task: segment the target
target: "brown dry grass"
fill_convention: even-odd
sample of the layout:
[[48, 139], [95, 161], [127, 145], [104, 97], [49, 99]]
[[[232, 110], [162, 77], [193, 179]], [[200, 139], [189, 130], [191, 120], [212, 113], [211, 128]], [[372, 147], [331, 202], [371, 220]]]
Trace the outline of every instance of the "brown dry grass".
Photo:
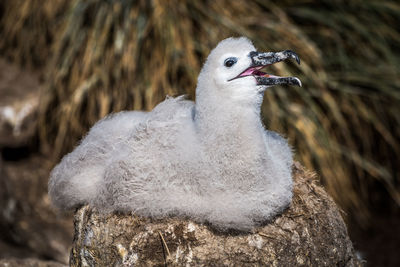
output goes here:
[[51, 44], [57, 33], [58, 28], [62, 22], [63, 17], [69, 1], [61, 0], [44, 1], [40, 0], [5, 0], [0, 2], [0, 53], [13, 61], [25, 66], [34, 68], [43, 67], [48, 61], [50, 56]]

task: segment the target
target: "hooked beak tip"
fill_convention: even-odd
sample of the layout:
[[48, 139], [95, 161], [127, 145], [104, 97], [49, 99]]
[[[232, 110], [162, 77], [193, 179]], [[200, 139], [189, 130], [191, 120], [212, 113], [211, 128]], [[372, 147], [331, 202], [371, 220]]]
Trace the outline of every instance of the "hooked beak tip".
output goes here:
[[296, 77], [282, 77], [271, 75], [264, 73], [258, 69], [255, 70], [255, 68], [260, 67], [271, 65], [275, 63], [283, 61], [289, 58], [295, 59], [298, 64], [300, 64], [300, 59], [298, 55], [294, 51], [288, 50], [277, 52], [258, 52], [254, 51], [250, 52], [249, 56], [251, 57], [252, 63], [252, 70], [251, 74], [256, 78], [258, 85], [265, 85], [269, 86], [281, 84], [293, 85], [297, 86], [302, 87], [301, 81]]
[[301, 80], [296, 77], [294, 77], [294, 82], [295, 80], [294, 85], [300, 86], [298, 87], [302, 87], [302, 85]]

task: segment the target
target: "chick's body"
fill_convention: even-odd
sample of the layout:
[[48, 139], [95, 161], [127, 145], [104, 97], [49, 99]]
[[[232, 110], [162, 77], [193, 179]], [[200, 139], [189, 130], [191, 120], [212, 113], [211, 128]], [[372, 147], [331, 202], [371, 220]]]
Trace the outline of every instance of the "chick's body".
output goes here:
[[220, 69], [221, 60], [234, 56], [238, 58], [238, 70], [242, 70], [252, 62], [246, 56], [255, 49], [246, 38], [235, 39], [231, 38], [220, 43], [211, 53], [199, 77], [196, 95], [196, 104], [181, 97], [168, 98], [157, 106], [150, 112], [123, 112], [112, 115], [97, 123], [74, 151], [64, 157], [60, 164], [56, 166], [52, 172], [49, 184], [49, 192], [54, 205], [64, 209], [69, 209], [87, 203], [105, 212], [119, 211], [132, 212], [142, 216], [159, 217], [174, 215], [188, 217], [199, 222], [208, 222], [222, 230], [231, 229], [248, 230], [260, 223], [270, 219], [289, 205], [292, 195], [292, 183], [291, 176], [292, 154], [286, 140], [275, 133], [265, 130], [260, 117], [260, 106], [263, 98], [261, 87], [252, 76], [244, 77], [228, 84], [228, 79], [220, 79], [219, 74], [224, 74], [224, 68]]

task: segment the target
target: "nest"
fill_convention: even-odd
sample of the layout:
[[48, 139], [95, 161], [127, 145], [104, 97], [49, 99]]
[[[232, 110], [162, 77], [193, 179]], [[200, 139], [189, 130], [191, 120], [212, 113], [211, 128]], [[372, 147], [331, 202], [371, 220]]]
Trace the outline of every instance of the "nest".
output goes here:
[[169, 264], [173, 266], [195, 265], [214, 266], [254, 265], [277, 266], [356, 266], [361, 264], [355, 257], [353, 248], [344, 223], [334, 202], [317, 183], [313, 174], [305, 170], [300, 164], [296, 163], [294, 167], [294, 198], [290, 207], [282, 214], [264, 226], [257, 229], [252, 233], [222, 233], [191, 221], [177, 218], [169, 218], [154, 220], [138, 217], [134, 215], [101, 215], [87, 205], [81, 208], [75, 213], [75, 236], [70, 258], [70, 266], [80, 266], [86, 264], [93, 266], [135, 265], [160, 266]]

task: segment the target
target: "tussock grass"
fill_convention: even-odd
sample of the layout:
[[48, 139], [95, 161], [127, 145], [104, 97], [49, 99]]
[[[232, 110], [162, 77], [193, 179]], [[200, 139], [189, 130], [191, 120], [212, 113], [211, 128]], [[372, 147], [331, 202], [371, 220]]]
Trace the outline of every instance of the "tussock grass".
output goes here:
[[[282, 63], [272, 66], [271, 73], [284, 76], [297, 75], [303, 82], [303, 88], [276, 87], [266, 93], [263, 113], [267, 127], [285, 134], [296, 149], [298, 158], [308, 167], [317, 171], [329, 192], [341, 206], [361, 221], [367, 217], [366, 207], [376, 184], [383, 185], [395, 201], [400, 204], [400, 195], [398, 159], [400, 152], [400, 90], [399, 56], [400, 35], [397, 29], [400, 24], [400, 4], [394, 1], [322, 1], [288, 0], [277, 3], [270, 1], [189, 1], [167, 0], [143, 1], [120, 0], [98, 1], [93, 0], [46, 1], [42, 8], [37, 6], [24, 16], [35, 22], [46, 6], [51, 6], [47, 22], [40, 27], [29, 25], [13, 26], [12, 13], [20, 14], [28, 1], [16, 1], [15, 7], [2, 18], [1, 32], [8, 38], [0, 44], [1, 49], [11, 47], [10, 40], [17, 43], [15, 57], [30, 57], [25, 52], [32, 48], [39, 32], [48, 32], [54, 42], [43, 42], [42, 48], [48, 52], [49, 44], [53, 45], [51, 60], [46, 60], [48, 67], [45, 90], [43, 91], [40, 130], [42, 145], [58, 157], [70, 150], [91, 125], [106, 114], [126, 109], [151, 109], [167, 95], [186, 94], [193, 98], [197, 75], [209, 51], [223, 38], [243, 35], [252, 39], [259, 50], [272, 51], [292, 49], [300, 55], [303, 64]], [[63, 23], [54, 28], [47, 23], [60, 18], [59, 10], [63, 11]], [[27, 43], [21, 42], [21, 33], [25, 33]]]
[[33, 68], [41, 68], [46, 65], [50, 57], [51, 45], [53, 39], [57, 34], [57, 30], [60, 25], [65, 14], [65, 10], [68, 5], [68, 1], [62, 0], [2, 0], [0, 3], [0, 53], [13, 61], [25, 66]]

